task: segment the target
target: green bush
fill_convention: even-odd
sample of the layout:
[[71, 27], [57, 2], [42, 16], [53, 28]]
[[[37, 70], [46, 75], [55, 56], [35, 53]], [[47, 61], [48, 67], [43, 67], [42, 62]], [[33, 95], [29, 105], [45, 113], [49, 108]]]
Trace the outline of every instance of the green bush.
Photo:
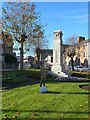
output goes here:
[[41, 79], [41, 75], [40, 71], [36, 71], [32, 70], [28, 72], [30, 73], [26, 75], [28, 76], [26, 77], [29, 77], [35, 79]]
[[90, 74], [86, 73], [72, 73], [72, 76], [79, 77], [86, 78], [90, 79]]
[[17, 59], [14, 55], [6, 54], [5, 55], [5, 63], [17, 63]]

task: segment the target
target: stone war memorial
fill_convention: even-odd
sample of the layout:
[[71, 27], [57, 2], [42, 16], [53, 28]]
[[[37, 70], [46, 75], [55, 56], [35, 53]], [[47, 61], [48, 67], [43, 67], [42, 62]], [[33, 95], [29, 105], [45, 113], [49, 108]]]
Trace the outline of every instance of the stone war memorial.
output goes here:
[[63, 43], [62, 36], [63, 34], [61, 30], [56, 30], [54, 31], [54, 35], [53, 50], [53, 65], [51, 69], [52, 70], [47, 73], [50, 74], [53, 76], [55, 76], [55, 80], [60, 81], [82, 81], [83, 80], [84, 82], [84, 78], [76, 77], [74, 77], [65, 73], [63, 67], [64, 66], [63, 63]]
[[[67, 82], [72, 81], [82, 81], [83, 80], [84, 82], [84, 78], [76, 77], [69, 75], [68, 74], [64, 72], [64, 70], [63, 65], [64, 67], [63, 62], [63, 43], [62, 36], [63, 34], [61, 30], [56, 30], [54, 31], [54, 35], [53, 50], [53, 65], [51, 69], [52, 70], [47, 73], [48, 74], [49, 74], [53, 76], [54, 76], [56, 81], [69, 81]], [[45, 87], [46, 74], [45, 70], [45, 66], [43, 66], [45, 65], [41, 66], [41, 78], [40, 87], [40, 91], [41, 93], [46, 92], [48, 91], [46, 85]]]
[[58, 30], [55, 30], [54, 33], [54, 41], [53, 45], [54, 43], [53, 48], [53, 65], [51, 69], [51, 73], [53, 74], [57, 74], [62, 77], [68, 77], [68, 75], [66, 75], [63, 71], [63, 46], [62, 35], [63, 35], [62, 31]]

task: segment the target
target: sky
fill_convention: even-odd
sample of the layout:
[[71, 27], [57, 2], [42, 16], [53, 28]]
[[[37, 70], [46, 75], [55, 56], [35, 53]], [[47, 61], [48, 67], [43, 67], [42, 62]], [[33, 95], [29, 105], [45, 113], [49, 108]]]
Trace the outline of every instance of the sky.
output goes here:
[[61, 30], [63, 33], [63, 43], [65, 44], [68, 38], [72, 37], [73, 35], [78, 36], [82, 36], [86, 38], [87, 40], [88, 38], [88, 2], [35, 2], [36, 7], [36, 11], [39, 12], [41, 12], [41, 22], [43, 25], [48, 24], [44, 27], [45, 31], [45, 35], [50, 37], [46, 37], [46, 38], [48, 41], [48, 49], [53, 49], [53, 42], [54, 36], [53, 32], [56, 30]]
[[47, 24], [44, 28], [46, 32], [44, 33], [48, 36], [49, 34], [52, 35], [46, 38], [48, 41], [48, 48], [51, 49], [53, 48], [53, 33], [54, 31], [59, 29], [60, 30], [63, 32], [63, 43], [66, 43], [66, 40], [70, 37], [74, 35], [77, 36], [84, 36], [87, 40], [88, 38], [88, 2], [35, 2], [36, 6], [36, 11], [41, 12], [41, 20], [42, 24]]

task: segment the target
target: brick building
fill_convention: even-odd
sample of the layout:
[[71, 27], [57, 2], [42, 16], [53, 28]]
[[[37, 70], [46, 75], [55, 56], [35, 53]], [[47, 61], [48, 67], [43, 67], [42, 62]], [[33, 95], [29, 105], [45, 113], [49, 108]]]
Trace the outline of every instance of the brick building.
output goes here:
[[2, 46], [3, 52], [3, 54], [13, 54], [13, 43], [12, 36], [9, 34], [2, 33], [2, 37], [3, 41], [1, 42], [3, 42]]
[[[9, 34], [2, 32], [0, 35], [1, 40], [0, 41], [1, 41], [0, 44], [0, 48], [1, 54], [0, 54], [2, 61], [1, 60], [2, 64], [2, 69], [17, 69], [17, 63], [11, 62], [13, 63], [9, 62], [8, 63], [4, 60], [6, 60], [5, 57], [6, 56], [8, 55], [8, 58], [10, 54], [10, 58], [11, 56], [15, 56], [15, 54], [13, 52], [13, 43], [14, 45], [12, 38], [13, 37]], [[9, 59], [11, 60], [13, 59]]]

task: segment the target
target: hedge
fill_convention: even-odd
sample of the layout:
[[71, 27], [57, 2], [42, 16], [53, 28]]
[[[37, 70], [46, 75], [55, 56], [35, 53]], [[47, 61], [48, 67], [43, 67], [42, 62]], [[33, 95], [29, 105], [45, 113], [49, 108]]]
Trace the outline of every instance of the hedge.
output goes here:
[[6, 54], [5, 55], [5, 63], [17, 63], [17, 59], [14, 55]]

